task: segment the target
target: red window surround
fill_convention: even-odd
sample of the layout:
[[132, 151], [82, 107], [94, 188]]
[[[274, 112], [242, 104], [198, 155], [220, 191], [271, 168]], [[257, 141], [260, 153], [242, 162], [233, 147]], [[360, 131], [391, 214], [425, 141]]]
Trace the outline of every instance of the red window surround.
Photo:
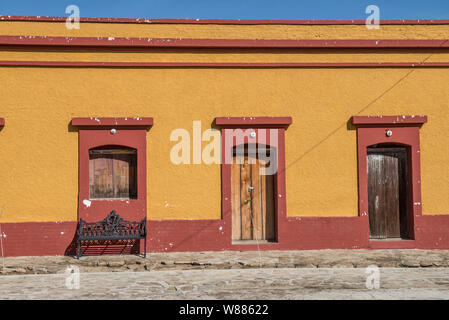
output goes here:
[[[258, 244], [266, 249], [278, 247], [283, 241], [288, 230], [288, 226], [286, 210], [286, 190], [285, 167], [285, 130], [292, 122], [292, 117], [216, 117], [215, 124], [221, 128], [222, 144], [222, 218], [224, 222], [225, 234], [229, 235], [227, 240], [233, 249], [239, 250], [239, 248], [245, 250], [251, 249], [252, 246], [256, 248], [256, 245], [232, 245], [232, 225], [231, 180], [231, 164], [228, 163], [230, 152], [227, 148], [231, 149], [237, 145], [237, 139], [233, 137], [233, 141], [227, 141], [227, 138], [232, 137], [228, 132], [237, 129], [253, 129], [257, 131], [257, 137], [254, 142], [261, 143], [277, 149], [277, 170], [275, 176], [275, 211], [277, 242], [266, 244]], [[270, 136], [269, 129], [276, 129], [277, 133], [277, 137], [276, 141], [270, 141]], [[252, 143], [251, 137], [245, 137], [244, 143]], [[259, 138], [263, 135], [263, 141]], [[266, 134], [261, 134], [263, 130]]]
[[[136, 221], [143, 219], [147, 213], [146, 170], [146, 132], [149, 127], [153, 125], [153, 118], [141, 118], [137, 117], [119, 118], [72, 118], [72, 125], [79, 128], [79, 196], [78, 211], [79, 217], [87, 221], [97, 221], [104, 218], [114, 209], [123, 219]], [[137, 149], [137, 199], [124, 200], [120, 199], [97, 200], [89, 198], [89, 150], [103, 146], [120, 146]], [[116, 129], [113, 135], [112, 129]]]
[[[409, 193], [409, 232], [412, 238], [416, 240], [416, 227], [415, 218], [422, 215], [421, 192], [420, 169], [420, 146], [419, 129], [423, 124], [427, 122], [427, 116], [421, 115], [417, 116], [403, 115], [398, 116], [352, 116], [352, 122], [357, 128], [358, 179], [359, 189], [359, 216], [366, 219], [365, 227], [367, 236], [369, 237], [368, 198], [367, 173], [367, 147], [375, 144], [384, 143], [392, 143], [404, 145], [410, 148], [409, 159], [409, 165], [411, 169], [408, 177], [410, 186]], [[403, 241], [398, 241], [394, 243], [391, 241], [371, 241], [370, 247], [400, 247], [408, 244]], [[392, 133], [391, 137], [386, 134], [389, 129]]]

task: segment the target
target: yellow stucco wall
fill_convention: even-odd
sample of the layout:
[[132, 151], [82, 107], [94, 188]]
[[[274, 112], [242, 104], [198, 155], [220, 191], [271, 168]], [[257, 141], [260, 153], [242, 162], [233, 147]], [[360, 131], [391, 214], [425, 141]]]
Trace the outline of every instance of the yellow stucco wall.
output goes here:
[[[90, 68], [0, 67], [0, 117], [6, 118], [6, 125], [0, 132], [0, 207], [5, 206], [1, 222], [49, 221], [75, 221], [77, 216], [78, 190], [78, 132], [68, 125], [72, 117], [117, 117], [130, 116], [153, 117], [156, 123], [147, 134], [147, 150], [148, 218], [153, 219], [218, 219], [221, 215], [221, 174], [219, 165], [175, 165], [170, 162], [170, 150], [176, 143], [169, 140], [173, 129], [183, 128], [192, 133], [192, 121], [201, 119], [203, 131], [209, 127], [216, 116], [292, 116], [293, 123], [286, 132], [287, 215], [292, 216], [356, 216], [358, 199], [357, 184], [356, 131], [346, 124], [352, 115], [427, 114], [430, 121], [421, 128], [421, 170], [423, 214], [449, 214], [449, 103], [449, 68], [410, 69], [406, 68], [323, 68], [311, 69], [207, 68], [203, 69], [187, 68]], [[76, 36], [141, 36], [168, 37], [176, 34], [194, 38], [269, 38], [274, 36], [288, 38], [313, 38], [306, 30], [312, 30], [326, 38], [362, 38], [364, 26], [216, 26], [173, 25], [83, 24]], [[398, 38], [404, 33], [413, 38], [447, 38], [448, 26], [389, 26], [370, 38]], [[67, 35], [68, 31], [58, 23], [0, 22], [0, 34]], [[63, 53], [53, 52], [46, 57], [20, 52], [0, 50], [0, 60], [16, 60], [18, 54], [26, 60], [30, 59], [83, 61], [83, 53], [71, 53], [68, 59]], [[135, 53], [110, 54], [111, 61], [155, 61], [151, 55], [145, 58]], [[273, 53], [264, 57], [247, 55], [239, 58], [246, 62], [268, 61], [281, 59]], [[403, 53], [399, 61], [425, 59], [430, 53]], [[187, 61], [191, 58], [179, 57], [174, 53], [168, 53], [160, 60]], [[217, 61], [217, 54], [204, 53], [200, 61]], [[435, 53], [435, 61], [448, 61], [447, 53]], [[347, 53], [345, 59], [356, 62], [361, 54]], [[391, 55], [385, 52], [378, 55], [380, 61], [390, 61]], [[98, 53], [89, 53], [94, 61], [101, 58]], [[333, 54], [327, 54], [322, 61], [332, 61]], [[290, 60], [302, 61], [301, 53]], [[222, 56], [218, 59], [235, 59]]]
[[356, 54], [349, 52], [343, 52], [336, 50], [327, 50], [323, 52], [319, 50], [295, 50], [295, 53], [257, 53], [241, 52], [213, 54], [182, 52], [172, 52], [164, 53], [153, 50], [146, 52], [135, 53], [125, 52], [120, 53], [108, 51], [104, 52], [97, 52], [33, 51], [0, 51], [0, 60], [13, 61], [69, 61], [92, 62], [199, 62], [225, 63], [229, 62], [236, 63], [242, 63], [250, 61], [256, 63], [292, 63], [331, 62], [335, 63], [368, 62], [417, 62], [421, 61], [432, 62], [442, 62], [449, 61], [449, 52], [441, 51], [437, 49], [429, 50], [423, 50], [416, 52], [407, 52], [403, 50], [392, 52], [387, 49], [374, 52], [365, 50], [363, 54]]
[[48, 22], [0, 21], [1, 35], [63, 36], [84, 37], [141, 37], [164, 38], [196, 38], [219, 39], [447, 39], [449, 25], [382, 25], [380, 29], [368, 29], [363, 25], [276, 25], [272, 24], [260, 25], [175, 24], [160, 24], [154, 23], [146, 24], [98, 23], [80, 22], [80, 29], [67, 29], [64, 23]]

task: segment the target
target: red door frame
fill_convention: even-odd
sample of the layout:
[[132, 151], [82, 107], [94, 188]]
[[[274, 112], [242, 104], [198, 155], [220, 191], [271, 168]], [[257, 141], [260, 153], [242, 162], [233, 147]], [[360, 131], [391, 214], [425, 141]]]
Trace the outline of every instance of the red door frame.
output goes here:
[[[292, 122], [292, 117], [216, 117], [215, 124], [221, 128], [222, 144], [222, 218], [227, 241], [232, 250], [248, 250], [257, 249], [257, 246], [261, 246], [265, 249], [276, 249], [283, 241], [288, 230], [286, 208], [286, 189], [285, 166], [285, 130]], [[275, 176], [275, 218], [277, 230], [276, 231], [277, 242], [273, 243], [253, 244], [232, 244], [232, 217], [231, 174], [231, 163], [232, 155], [231, 151], [234, 146], [242, 144], [253, 143], [259, 143], [277, 149], [277, 170]], [[257, 133], [255, 139], [246, 134], [239, 142], [230, 132], [237, 129], [243, 129], [247, 133], [253, 130]], [[270, 130], [276, 130], [277, 134], [277, 138], [274, 142], [270, 137]], [[232, 141], [227, 140], [232, 137]]]
[[[416, 239], [416, 217], [422, 216], [420, 165], [420, 146], [419, 129], [423, 124], [427, 122], [427, 116], [354, 116], [351, 121], [357, 128], [358, 181], [359, 191], [359, 216], [365, 219], [364, 227], [370, 247], [383, 248], [393, 248], [410, 247]], [[398, 241], [378, 241], [369, 239], [368, 195], [367, 174], [367, 147], [382, 143], [391, 143], [406, 146], [408, 150], [408, 203], [409, 233], [412, 240]], [[387, 135], [387, 131], [391, 131], [391, 136]]]

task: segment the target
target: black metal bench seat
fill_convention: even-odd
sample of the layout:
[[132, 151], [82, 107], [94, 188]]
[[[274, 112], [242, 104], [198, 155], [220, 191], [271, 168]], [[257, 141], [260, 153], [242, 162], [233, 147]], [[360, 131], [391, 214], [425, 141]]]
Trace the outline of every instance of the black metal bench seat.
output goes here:
[[104, 220], [96, 222], [88, 223], [82, 219], [80, 219], [77, 233], [77, 257], [80, 258], [82, 254], [81, 249], [81, 241], [97, 241], [145, 239], [144, 248], [144, 257], [146, 257], [146, 245], [147, 239], [146, 218], [145, 218], [139, 222], [135, 221], [128, 221], [124, 220], [113, 210]]

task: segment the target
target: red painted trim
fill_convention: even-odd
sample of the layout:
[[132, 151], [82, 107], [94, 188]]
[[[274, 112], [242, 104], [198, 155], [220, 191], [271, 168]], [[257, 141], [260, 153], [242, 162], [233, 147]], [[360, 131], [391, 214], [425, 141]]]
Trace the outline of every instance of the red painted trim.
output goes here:
[[[427, 122], [427, 116], [390, 116], [374, 117], [354, 116], [352, 119], [357, 128], [358, 179], [359, 189], [359, 216], [364, 217], [366, 222], [365, 229], [369, 238], [368, 199], [367, 172], [367, 147], [375, 144], [384, 143], [394, 143], [404, 145], [408, 147], [409, 167], [408, 169], [409, 173], [408, 181], [409, 189], [409, 233], [412, 239], [417, 239], [418, 230], [416, 218], [422, 215], [421, 189], [420, 168], [420, 149], [419, 128], [423, 123]], [[409, 242], [398, 241], [393, 243], [395, 247], [403, 245], [408, 246]], [[389, 137], [386, 136], [386, 130], [391, 130], [394, 134]]]
[[391, 125], [389, 126], [396, 125], [410, 125], [414, 124], [421, 125], [427, 122], [428, 118], [424, 115], [411, 116], [405, 115], [398, 115], [394, 116], [352, 116], [352, 123], [355, 125]]
[[0, 45], [29, 46], [66, 47], [111, 47], [142, 48], [291, 48], [397, 48], [449, 48], [449, 40], [426, 39], [422, 40], [395, 39], [381, 40], [362, 40], [354, 39], [348, 40], [324, 39], [314, 40], [294, 39], [296, 40], [286, 39], [205, 39], [155, 38], [92, 37], [58, 37], [36, 36], [0, 36]]
[[417, 246], [417, 242], [414, 240], [408, 240], [388, 241], [378, 240], [374, 240], [369, 242], [369, 248], [376, 249], [415, 249]]
[[56, 221], [54, 222], [32, 222], [10, 223], [1, 223], [2, 231], [4, 236], [3, 240], [4, 256], [28, 256], [61, 255], [65, 255], [67, 249], [74, 238], [76, 231], [77, 222], [73, 221]]
[[231, 250], [230, 241], [226, 241], [230, 236], [227, 230], [227, 226], [224, 220], [220, 219], [214, 220], [149, 220], [147, 225], [148, 235], [148, 247], [151, 252], [208, 251]]
[[427, 249], [440, 249], [449, 248], [449, 211], [448, 214], [438, 215], [419, 215], [415, 217], [415, 224], [416, 222], [415, 233], [416, 231], [415, 237], [418, 243], [417, 247]]
[[[289, 25], [365, 25], [367, 20], [275, 20], [223, 19], [150, 19], [140, 18], [136, 19], [128, 18], [101, 18], [81, 17], [79, 22], [100, 23], [122, 23], [145, 24], [215, 24], [248, 25], [270, 25], [274, 24]], [[421, 19], [417, 20], [409, 19], [393, 19], [389, 20], [381, 20], [379, 24], [386, 25], [440, 25], [449, 24], [449, 19]], [[0, 17], [0, 21], [27, 21], [32, 22], [36, 21], [45, 22], [65, 22], [67, 17], [33, 16], [12, 16], [2, 15]]]
[[4, 126], [5, 124], [5, 119], [4, 118], [0, 118], [0, 126]]
[[[357, 217], [333, 217], [313, 218], [287, 217], [282, 231], [283, 235], [277, 243], [251, 244], [246, 245], [232, 244], [230, 240], [231, 234], [230, 226], [226, 220], [176, 220], [148, 221], [148, 228], [150, 235], [148, 246], [152, 252], [205, 251], [212, 251], [231, 250], [235, 251], [262, 250], [298, 250], [321, 249], [345, 249], [368, 248], [368, 243], [361, 229], [361, 219]], [[449, 215], [447, 221], [449, 224]]]
[[[103, 220], [111, 210], [115, 210], [123, 218], [127, 220], [138, 221], [147, 217], [146, 150], [146, 129], [153, 123], [152, 118], [140, 118], [129, 118], [124, 118], [72, 118], [72, 125], [76, 126], [80, 126], [79, 133], [79, 187], [78, 218], [81, 218], [89, 222]], [[137, 149], [137, 199], [121, 200], [100, 200], [90, 199], [89, 192], [89, 150], [104, 145], [117, 145]], [[111, 134], [110, 127], [117, 127], [116, 134]], [[89, 199], [90, 203], [86, 206], [85, 201]]]
[[141, 126], [153, 126], [153, 118], [149, 117], [126, 117], [116, 118], [94, 117], [86, 117], [82, 118], [72, 118], [72, 126], [84, 127], [88, 126], [89, 127], [101, 127], [105, 126], [109, 127], [114, 126], [114, 127]]
[[292, 123], [292, 117], [216, 117], [215, 122], [217, 126], [228, 127], [232, 126], [255, 127], [261, 128], [266, 127], [286, 127]]
[[0, 61], [0, 66], [10, 67], [8, 66], [29, 67], [90, 67], [95, 68], [99, 67], [114, 68], [445, 68], [449, 67], [449, 62], [407, 62], [391, 63], [387, 62], [371, 63], [370, 62], [364, 63], [231, 63], [227, 62], [223, 63], [181, 62], [85, 62], [63, 61]]

